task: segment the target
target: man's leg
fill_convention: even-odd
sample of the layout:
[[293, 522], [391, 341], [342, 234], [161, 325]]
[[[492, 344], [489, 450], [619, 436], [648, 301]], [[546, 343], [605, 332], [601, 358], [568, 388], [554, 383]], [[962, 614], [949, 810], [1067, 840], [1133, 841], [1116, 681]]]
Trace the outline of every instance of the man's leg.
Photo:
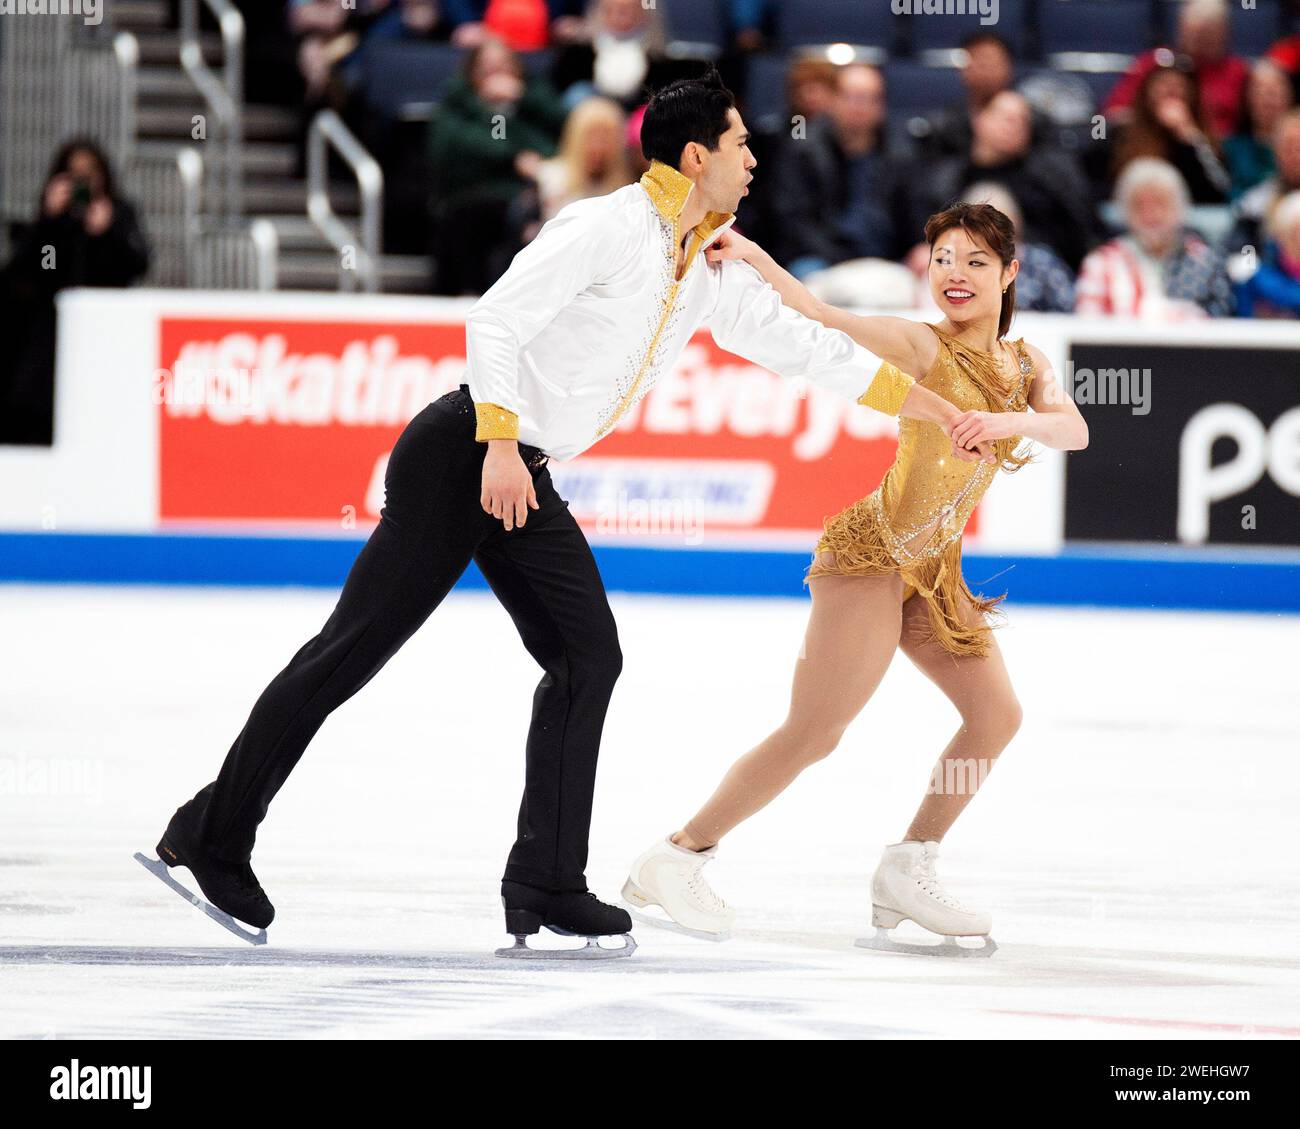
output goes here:
[[585, 873], [597, 759], [607, 706], [622, 663], [616, 627], [595, 562], [585, 538], [564, 502], [557, 494], [544, 467], [535, 477], [539, 509], [529, 514], [525, 527], [508, 532], [500, 528], [485, 540], [474, 557], [493, 590], [511, 616], [526, 647], [545, 672], [535, 692], [526, 752], [526, 785], [518, 822], [518, 837], [507, 862], [504, 879], [555, 892], [586, 891]]
[[390, 458], [386, 478], [386, 503], [379, 524], [354, 562], [336, 607], [319, 634], [305, 644], [262, 693], [227, 756], [218, 777], [182, 809], [187, 822], [198, 828], [198, 845], [206, 852], [234, 863], [249, 860], [257, 829], [270, 803], [328, 714], [363, 687], [426, 619], [458, 579], [494, 520], [479, 507], [483, 446], [473, 441], [473, 413], [444, 398], [422, 411], [403, 432]]

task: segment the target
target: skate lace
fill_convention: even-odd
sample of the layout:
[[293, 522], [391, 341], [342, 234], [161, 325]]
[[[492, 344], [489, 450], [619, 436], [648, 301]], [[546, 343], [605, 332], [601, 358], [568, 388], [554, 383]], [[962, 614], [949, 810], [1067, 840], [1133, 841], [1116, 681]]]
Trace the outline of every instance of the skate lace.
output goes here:
[[702, 872], [703, 865], [709, 860], [704, 860], [690, 868], [687, 881], [687, 888], [694, 897], [708, 909], [715, 912], [725, 911], [728, 907], [724, 900], [719, 897], [704, 878]]
[[913, 878], [922, 891], [946, 907], [959, 912], [969, 912], [966, 906], [946, 891], [937, 878], [934, 855], [924, 850], [919, 857], [912, 871]]

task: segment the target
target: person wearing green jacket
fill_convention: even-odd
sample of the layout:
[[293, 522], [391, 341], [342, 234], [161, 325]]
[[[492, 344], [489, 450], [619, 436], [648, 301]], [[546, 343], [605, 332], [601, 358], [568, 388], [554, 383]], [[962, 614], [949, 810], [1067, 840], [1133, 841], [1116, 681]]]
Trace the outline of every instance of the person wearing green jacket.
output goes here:
[[429, 141], [432, 171], [431, 204], [434, 221], [435, 292], [447, 294], [483, 293], [502, 273], [522, 244], [520, 234], [536, 204], [534, 172], [543, 159], [554, 155], [566, 115], [561, 100], [545, 79], [526, 74], [519, 56], [499, 40], [488, 40], [469, 53], [462, 73], [450, 80], [430, 126]]

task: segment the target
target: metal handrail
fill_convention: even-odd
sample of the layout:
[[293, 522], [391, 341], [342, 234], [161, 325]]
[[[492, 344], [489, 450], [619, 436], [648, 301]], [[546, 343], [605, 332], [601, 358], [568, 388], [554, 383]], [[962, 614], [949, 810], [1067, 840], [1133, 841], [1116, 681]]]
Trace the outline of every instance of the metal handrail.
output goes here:
[[[322, 110], [313, 120], [309, 129], [307, 149], [307, 209], [309, 218], [338, 254], [350, 249], [355, 253], [356, 271], [347, 270], [340, 258], [340, 289], [352, 291], [359, 277], [363, 289], [373, 293], [379, 289], [379, 265], [383, 186], [383, 175], [379, 165], [333, 110]], [[356, 232], [334, 212], [328, 193], [328, 147], [333, 148], [350, 168], [358, 184], [361, 205], [360, 232]]]
[[254, 248], [256, 289], [263, 291], [274, 291], [277, 287], [279, 243], [276, 227], [270, 220], [263, 218], [254, 220], [249, 226], [248, 234]]
[[119, 73], [119, 131], [118, 160], [124, 164], [132, 158], [137, 135], [136, 120], [139, 59], [140, 53], [138, 41], [134, 35], [128, 32], [118, 32], [113, 39], [112, 46]]
[[243, 62], [245, 38], [245, 25], [241, 12], [228, 0], [201, 0], [218, 21], [223, 47], [223, 71], [220, 79], [204, 60], [199, 35], [199, 0], [181, 0], [180, 61], [183, 68], [221, 125], [226, 150], [222, 212], [228, 216], [239, 216], [242, 211]]

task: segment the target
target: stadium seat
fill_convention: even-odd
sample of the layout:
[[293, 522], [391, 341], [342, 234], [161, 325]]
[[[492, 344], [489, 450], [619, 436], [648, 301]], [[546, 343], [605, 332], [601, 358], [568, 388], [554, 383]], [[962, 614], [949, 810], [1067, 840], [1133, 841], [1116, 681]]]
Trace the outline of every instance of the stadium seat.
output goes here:
[[910, 62], [892, 62], [884, 68], [887, 87], [888, 116], [891, 122], [901, 124], [916, 116], [928, 114], [962, 98], [964, 90], [959, 69], [948, 67], [932, 67]]
[[892, 47], [897, 25], [889, 0], [780, 0], [777, 13], [777, 43], [783, 48], [842, 42], [875, 47], [886, 50]]
[[[954, 49], [969, 36], [985, 30], [998, 35], [1009, 42], [1016, 56], [1023, 59], [1027, 45], [1027, 17], [1028, 0], [997, 0], [997, 22], [988, 25], [981, 23], [981, 17], [976, 10], [968, 15], [914, 15], [901, 17], [910, 33], [912, 49], [915, 53]], [[970, 3], [968, 7], [978, 9], [978, 4]]]
[[726, 25], [721, 0], [662, 0], [667, 32], [670, 40], [708, 45], [720, 51], [724, 47], [726, 38]]
[[386, 40], [373, 43], [365, 48], [363, 61], [364, 85], [367, 102], [375, 111], [392, 120], [402, 117], [404, 107], [415, 103], [430, 104], [438, 102], [445, 82], [460, 69], [464, 51], [449, 44]]
[[1065, 52], [1098, 52], [1137, 55], [1151, 47], [1154, 41], [1151, 0], [1039, 0], [1039, 36], [1041, 51], [1046, 57]]
[[[365, 49], [363, 63], [363, 80], [367, 102], [374, 111], [393, 121], [407, 116], [411, 106], [429, 106], [439, 101], [446, 82], [459, 71], [468, 52], [451, 44], [392, 40], [374, 42]], [[520, 57], [529, 74], [547, 74], [553, 66], [554, 54], [550, 49], [521, 53]]]
[[790, 62], [789, 57], [781, 53], [754, 53], [747, 58], [746, 95], [742, 109], [750, 128], [770, 127], [774, 120], [785, 117], [787, 106], [787, 73]]

